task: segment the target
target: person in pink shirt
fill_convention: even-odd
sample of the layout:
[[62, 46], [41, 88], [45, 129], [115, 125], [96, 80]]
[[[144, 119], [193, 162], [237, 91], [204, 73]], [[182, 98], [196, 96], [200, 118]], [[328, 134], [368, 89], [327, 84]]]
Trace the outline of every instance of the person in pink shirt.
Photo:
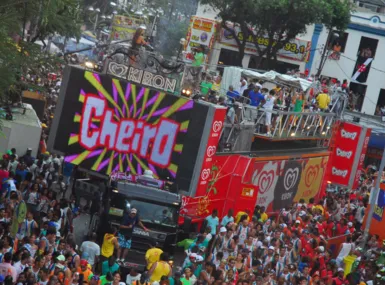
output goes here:
[[17, 272], [14, 266], [11, 265], [12, 258], [12, 254], [8, 252], [4, 255], [3, 260], [3, 261], [4, 262], [0, 263], [0, 275], [7, 276], [12, 276], [12, 277], [14, 284], [17, 280]]
[[9, 172], [7, 170], [7, 165], [3, 164], [2, 163], [0, 170], [0, 183], [1, 185], [4, 179], [9, 177]]

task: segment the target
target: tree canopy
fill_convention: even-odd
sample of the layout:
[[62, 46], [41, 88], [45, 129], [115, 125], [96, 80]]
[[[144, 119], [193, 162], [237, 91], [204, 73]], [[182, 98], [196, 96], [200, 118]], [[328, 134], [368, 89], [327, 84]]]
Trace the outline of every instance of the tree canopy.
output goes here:
[[[351, 5], [349, 0], [245, 0], [241, 1], [231, 0], [201, 0], [202, 4], [208, 4], [218, 11], [218, 15], [222, 20], [222, 27], [232, 34], [237, 42], [239, 52], [238, 63], [241, 67], [244, 54], [247, 36], [252, 35], [257, 38], [262, 37], [268, 38], [267, 45], [261, 47], [256, 40], [255, 45], [259, 58], [266, 57], [267, 61], [276, 60], [278, 51], [289, 42], [294, 39], [299, 35], [305, 33], [308, 25], [317, 23], [324, 24], [329, 29], [345, 30], [350, 20]], [[238, 40], [234, 30], [229, 27], [228, 22], [238, 25], [243, 35], [247, 35]]]
[[[24, 1], [2, 0], [0, 6], [0, 99], [5, 100], [4, 96], [8, 95], [16, 90], [22, 85], [20, 78], [29, 71], [36, 75], [47, 76], [49, 72], [56, 72], [58, 65], [62, 63], [57, 56], [48, 55], [41, 51], [41, 47], [33, 43], [37, 40], [44, 40], [48, 35], [58, 34], [69, 37], [80, 37], [80, 14], [83, 3], [76, 0], [32, 0]], [[29, 33], [28, 37], [25, 27], [29, 27]], [[24, 32], [24, 40], [21, 40]]]

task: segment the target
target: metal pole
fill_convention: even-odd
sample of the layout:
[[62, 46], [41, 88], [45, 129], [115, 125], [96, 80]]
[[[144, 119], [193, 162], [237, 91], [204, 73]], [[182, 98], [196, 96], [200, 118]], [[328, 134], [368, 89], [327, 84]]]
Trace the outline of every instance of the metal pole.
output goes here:
[[319, 78], [321, 74], [323, 68], [324, 62], [325, 60], [326, 62], [325, 56], [328, 46], [328, 45], [332, 32], [333, 31], [329, 30], [329, 33], [325, 44], [321, 58], [320, 64], [316, 75], [316, 78]]
[[98, 14], [97, 12], [95, 21], [94, 26], [94, 32], [96, 36], [96, 32], [98, 21], [99, 12]]
[[150, 38], [152, 38], [153, 32], [155, 28], [156, 23], [158, 15], [158, 10], [155, 15], [153, 23], [150, 34]]
[[368, 239], [370, 227], [374, 212], [375, 205], [377, 201], [376, 201], [378, 197], [380, 190], [380, 185], [382, 176], [385, 166], [385, 147], [384, 150], [381, 161], [380, 167], [378, 171], [378, 175], [376, 181], [376, 183], [374, 188], [371, 192], [370, 201], [370, 206], [367, 218], [366, 219], [366, 223], [365, 225], [363, 242], [365, 245], [367, 240]]

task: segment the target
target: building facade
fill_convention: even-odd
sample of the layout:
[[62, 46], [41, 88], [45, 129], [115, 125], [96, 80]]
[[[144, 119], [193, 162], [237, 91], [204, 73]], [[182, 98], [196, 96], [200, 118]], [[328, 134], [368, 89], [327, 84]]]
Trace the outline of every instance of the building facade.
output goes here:
[[[346, 79], [349, 81], [350, 89], [359, 95], [355, 109], [369, 115], [375, 115], [377, 107], [385, 107], [385, 55], [383, 51], [385, 50], [385, 15], [375, 13], [367, 11], [357, 11], [352, 14], [350, 23], [347, 30], [336, 40], [331, 44], [332, 50], [336, 42], [340, 43], [339, 52], [332, 52], [328, 58], [322, 70], [321, 75], [326, 77], [333, 78], [340, 80]], [[306, 66], [310, 71], [310, 73], [316, 74], [319, 67], [322, 55], [322, 51], [328, 37], [328, 31], [321, 25], [315, 25], [313, 30], [312, 45], [313, 54]]]
[[[329, 44], [329, 48], [336, 51], [330, 53], [320, 74], [325, 77], [341, 80], [347, 79], [350, 87], [355, 93], [355, 109], [369, 115], [373, 115], [377, 113], [380, 107], [385, 107], [385, 52], [385, 2], [381, 0], [354, 1], [357, 7], [351, 16], [351, 21], [347, 30]], [[297, 40], [303, 44], [309, 43], [310, 55], [305, 59], [294, 59], [283, 55], [278, 57], [278, 64], [276, 71], [285, 73], [293, 69], [299, 69], [301, 73], [317, 74], [320, 64], [323, 50], [328, 38], [329, 32], [322, 24], [307, 26], [307, 32], [302, 35], [298, 35]], [[229, 45], [222, 39], [223, 35], [219, 35], [211, 51], [209, 61], [210, 69], [216, 69], [217, 65], [236, 65], [234, 58], [238, 52], [237, 46]], [[197, 16], [215, 20], [220, 20], [217, 13], [212, 7], [205, 5], [198, 5]], [[242, 63], [244, 68], [256, 68], [255, 64], [257, 55], [255, 50], [246, 49]], [[263, 65], [258, 67], [263, 70]]]
[[[302, 73], [305, 69], [306, 61], [304, 57], [306, 53], [306, 48], [311, 45], [313, 27], [309, 26], [307, 33], [298, 36], [296, 42], [299, 51], [300, 48], [303, 52], [297, 56], [286, 51], [282, 51], [278, 56], [277, 71], [283, 73], [293, 70], [300, 70]], [[223, 31], [219, 34], [215, 43], [211, 50], [209, 61], [211, 69], [216, 69], [216, 65], [237, 65], [238, 62], [236, 58], [238, 53], [238, 49], [233, 41], [226, 39], [226, 35], [224, 35]], [[242, 64], [244, 68], [257, 68], [258, 57], [257, 52], [253, 47], [254, 43], [247, 43], [244, 58], [243, 56]], [[199, 4], [197, 10], [196, 16], [213, 20], [219, 20], [217, 11], [215, 11], [211, 6]], [[258, 68], [264, 70], [263, 60], [262, 61]]]

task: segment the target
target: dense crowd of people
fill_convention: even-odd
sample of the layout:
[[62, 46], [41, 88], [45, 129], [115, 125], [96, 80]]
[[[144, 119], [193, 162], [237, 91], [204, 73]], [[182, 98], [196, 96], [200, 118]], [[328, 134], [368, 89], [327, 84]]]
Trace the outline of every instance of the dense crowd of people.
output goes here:
[[[182, 277], [189, 279], [185, 284], [278, 284], [283, 285], [306, 284], [328, 284], [332, 285], [349, 284], [384, 284], [385, 277], [384, 256], [385, 240], [381, 242], [375, 234], [365, 244], [362, 226], [372, 181], [370, 177], [359, 189], [352, 191], [328, 191], [325, 197], [316, 203], [311, 198], [308, 204], [302, 200], [294, 204], [288, 209], [282, 209], [279, 214], [269, 217], [264, 208], [257, 206], [253, 216], [240, 212], [234, 217], [231, 211], [219, 221], [216, 210], [206, 218], [206, 224], [205, 229], [189, 246], [185, 246], [187, 257], [183, 264]], [[336, 236], [344, 241], [339, 244], [339, 248], [333, 247], [332, 241]]]
[[[231, 210], [221, 220], [216, 209], [203, 221], [199, 233], [190, 233], [192, 238], [178, 242], [184, 251], [184, 260], [171, 263], [169, 253], [164, 251], [155, 243], [151, 244], [144, 257], [146, 265], [145, 272], [140, 272], [135, 268], [127, 268], [125, 262], [130, 248], [133, 229], [138, 226], [148, 231], [139, 218], [141, 213], [133, 208], [124, 217], [120, 228], [106, 226], [107, 232], [102, 238], [92, 231], [86, 240], [76, 244], [74, 222], [80, 212], [78, 203], [70, 190], [74, 166], [64, 161], [63, 157], [47, 152], [46, 142], [54, 113], [59, 84], [52, 82], [49, 105], [42, 122], [44, 128], [37, 157], [32, 157], [32, 149], [28, 149], [24, 154], [18, 154], [15, 148], [4, 154], [0, 166], [0, 284], [37, 285], [140, 285], [145, 284], [168, 285], [298, 285], [385, 284], [385, 241], [374, 235], [365, 240], [362, 225], [364, 220], [374, 173], [365, 173], [361, 186], [357, 189], [328, 190], [321, 200], [301, 200], [277, 213], [268, 213], [264, 207], [257, 206], [252, 214], [247, 211], [235, 213]], [[226, 99], [215, 94], [220, 91], [221, 77], [213, 79], [207, 77], [201, 84], [202, 93], [208, 101], [229, 107], [227, 114], [227, 123], [233, 124], [237, 122], [234, 102], [245, 103], [271, 110], [279, 106], [288, 111], [301, 112], [305, 110], [329, 111], [334, 101], [335, 91], [342, 91], [349, 97], [352, 93], [347, 86], [347, 81], [323, 81], [320, 88], [309, 94], [297, 92], [278, 86], [270, 90], [263, 87], [263, 82], [256, 80], [249, 82], [243, 77], [238, 91], [230, 85]], [[272, 123], [272, 116], [266, 118], [268, 134]], [[343, 242], [333, 242], [338, 239]]]
[[[291, 285], [302, 284], [380, 284], [385, 277], [385, 243], [373, 235], [365, 244], [362, 226], [373, 180], [372, 173], [367, 174], [358, 190], [329, 190], [323, 199], [316, 202], [311, 198], [307, 204], [302, 200], [279, 213], [267, 215], [265, 207], [256, 206], [254, 213], [240, 212], [236, 214], [231, 210], [220, 220], [216, 209], [206, 219], [195, 238], [182, 241], [186, 256], [181, 264], [171, 264], [168, 253], [152, 244], [146, 254], [147, 270], [141, 274], [134, 268], [129, 271], [122, 270], [125, 265], [126, 251], [131, 245], [131, 236], [127, 237], [125, 229], [131, 233], [136, 226], [149, 230], [141, 223], [137, 209], [131, 209], [119, 228], [110, 228], [99, 245], [96, 233], [91, 233], [86, 241], [77, 245], [74, 236], [73, 220], [78, 214], [78, 206], [72, 196], [67, 193], [71, 174], [61, 156], [45, 153], [34, 159], [28, 149], [25, 155], [18, 155], [15, 148], [3, 156], [0, 173], [2, 182], [0, 212], [0, 281], [9, 284], [39, 284], [44, 285], [107, 284], [122, 285], [124, 277], [127, 284], [182, 284], [186, 285], [203, 284], [269, 284]], [[330, 243], [334, 237], [343, 237], [338, 249]], [[19, 221], [22, 210], [24, 203], [26, 211], [25, 219]]]

